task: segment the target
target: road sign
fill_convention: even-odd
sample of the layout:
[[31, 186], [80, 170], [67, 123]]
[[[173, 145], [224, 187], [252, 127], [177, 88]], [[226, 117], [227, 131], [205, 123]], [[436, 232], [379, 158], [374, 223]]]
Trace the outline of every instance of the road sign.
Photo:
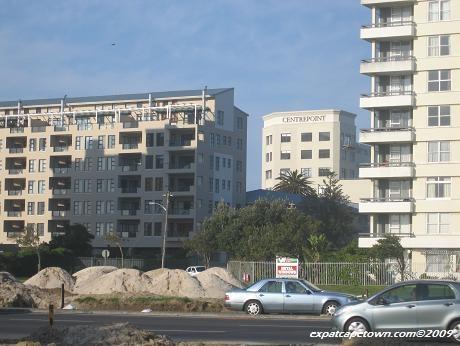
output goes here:
[[110, 256], [110, 254], [109, 250], [103, 250], [102, 253], [102, 257], [106, 259]]
[[277, 255], [276, 260], [276, 278], [298, 278], [299, 264], [298, 258], [278, 257]]

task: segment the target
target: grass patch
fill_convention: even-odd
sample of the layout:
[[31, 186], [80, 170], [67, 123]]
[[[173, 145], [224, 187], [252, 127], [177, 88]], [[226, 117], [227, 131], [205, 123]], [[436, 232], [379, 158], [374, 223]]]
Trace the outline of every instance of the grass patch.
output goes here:
[[364, 294], [364, 293], [367, 289], [370, 296], [382, 290], [388, 286], [372, 286], [350, 285], [320, 285], [319, 287], [322, 289], [330, 291], [340, 292], [345, 293], [356, 295], [360, 295]]

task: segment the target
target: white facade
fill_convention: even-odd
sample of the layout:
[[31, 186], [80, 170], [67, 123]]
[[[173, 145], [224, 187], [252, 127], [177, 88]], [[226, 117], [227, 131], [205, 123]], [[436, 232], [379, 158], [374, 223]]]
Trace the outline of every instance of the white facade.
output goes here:
[[[359, 163], [366, 162], [369, 158], [370, 147], [356, 143], [356, 137], [355, 114], [339, 110], [310, 110], [306, 111], [278, 112], [263, 116], [264, 122], [262, 144], [262, 189], [272, 189], [278, 181], [277, 179], [283, 172], [296, 170], [312, 180], [315, 188], [319, 189], [323, 182], [324, 176], [331, 170], [337, 173], [340, 179], [357, 179]], [[354, 190], [352, 196], [356, 195]], [[363, 192], [367, 191], [363, 188]]]
[[371, 247], [382, 236], [387, 233], [400, 235], [403, 246], [408, 249], [414, 262], [426, 264], [427, 268], [432, 267], [435, 260], [443, 263], [449, 261], [458, 262], [460, 228], [460, 129], [460, 0], [442, 0], [425, 1], [403, 0], [396, 1], [380, 0], [362, 0], [361, 3], [369, 8], [371, 25], [362, 28], [361, 38], [370, 43], [371, 57], [361, 63], [361, 73], [370, 76], [370, 93], [361, 97], [360, 104], [371, 112], [371, 128], [362, 130], [360, 140], [372, 145], [372, 161], [360, 169], [360, 178], [372, 179], [373, 185], [366, 199], [360, 203], [360, 211], [371, 215], [370, 237], [362, 237], [359, 241], [360, 247]]

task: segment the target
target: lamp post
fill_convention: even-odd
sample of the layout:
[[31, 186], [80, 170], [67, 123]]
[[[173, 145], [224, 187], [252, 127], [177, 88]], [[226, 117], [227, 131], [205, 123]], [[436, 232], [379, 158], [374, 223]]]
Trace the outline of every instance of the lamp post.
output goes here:
[[168, 227], [168, 220], [169, 202], [170, 198], [174, 196], [168, 191], [167, 191], [165, 195], [163, 195], [166, 199], [166, 206], [160, 203], [154, 202], [149, 202], [150, 205], [156, 205], [160, 207], [164, 210], [165, 214], [165, 222], [163, 234], [162, 247], [161, 268], [164, 268], [165, 257], [166, 245], [166, 239]]

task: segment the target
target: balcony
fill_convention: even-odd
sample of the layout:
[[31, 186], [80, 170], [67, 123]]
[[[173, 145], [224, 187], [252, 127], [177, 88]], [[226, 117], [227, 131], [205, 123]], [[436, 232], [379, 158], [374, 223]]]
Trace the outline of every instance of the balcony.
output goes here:
[[54, 175], [55, 174], [69, 174], [67, 173], [71, 172], [71, 167], [56, 167], [52, 169]]
[[[194, 167], [195, 167], [194, 163], [178, 164], [169, 163], [169, 170], [177, 171], [181, 173], [185, 171], [194, 171]], [[170, 172], [173, 173], [175, 172]]]
[[361, 200], [359, 204], [359, 213], [371, 213], [375, 214], [382, 213], [413, 213], [414, 209], [414, 202], [412, 198], [366, 198]]
[[414, 128], [410, 127], [386, 127], [384, 128], [379, 128], [361, 129], [360, 134], [360, 142], [369, 144], [374, 143], [381, 143], [404, 142], [415, 142], [415, 132]]
[[413, 162], [383, 162], [381, 163], [373, 163], [361, 164], [359, 170], [359, 176], [361, 179], [384, 178], [411, 178], [415, 176], [415, 166]]
[[32, 126], [31, 128], [31, 132], [35, 133], [38, 132], [46, 132], [46, 126]]
[[8, 196], [22, 196], [22, 191], [24, 190], [15, 189], [6, 190], [8, 191]]
[[187, 209], [183, 208], [171, 208], [169, 212], [169, 215], [172, 217], [184, 217], [189, 218], [193, 217], [194, 213], [194, 209], [192, 208]]
[[142, 165], [139, 163], [140, 164], [123, 165], [120, 166], [122, 172], [129, 172], [138, 171], [139, 167]]
[[403, 238], [413, 238], [414, 234], [412, 232], [402, 233], [398, 233], [387, 232], [383, 233], [361, 233], [359, 234], [358, 243], [360, 248], [370, 248], [374, 245], [378, 243], [379, 240], [384, 238], [385, 236], [390, 235], [396, 236], [401, 238], [401, 242], [404, 242]]
[[51, 213], [53, 218], [54, 217], [69, 217], [70, 215], [70, 211], [68, 210], [54, 210]]
[[415, 0], [361, 0], [361, 5], [365, 6], [372, 7], [376, 5], [382, 6], [383, 5], [394, 5], [399, 4], [397, 5], [409, 4], [407, 5], [414, 4], [415, 2]]
[[122, 122], [123, 124], [123, 128], [138, 128], [139, 126], [139, 122], [137, 121], [126, 121]]
[[69, 126], [67, 125], [55, 125], [54, 127], [54, 131], [57, 132], [64, 132], [69, 131]]
[[365, 94], [361, 95], [360, 102], [360, 107], [366, 109], [380, 108], [389, 107], [400, 107], [404, 106], [409, 107], [413, 107], [415, 104], [415, 94], [411, 91], [389, 91], [387, 92], [377, 92], [369, 94]]
[[415, 37], [415, 23], [411, 21], [396, 21], [394, 22], [383, 22], [369, 25], [365, 26], [362, 26], [360, 34], [361, 39], [365, 40], [369, 40], [405, 38]]
[[14, 175], [23, 174], [23, 169], [9, 169], [8, 172], [10, 175]]
[[72, 191], [69, 187], [69, 189], [63, 189], [55, 188], [57, 189], [52, 189], [52, 194], [55, 195], [68, 195], [72, 193]]
[[22, 215], [22, 211], [7, 211], [7, 216], [10, 217], [21, 217]]
[[375, 58], [367, 60], [362, 60], [360, 67], [360, 73], [369, 75], [378, 74], [404, 73], [413, 72], [415, 71], [415, 58], [410, 56], [394, 56], [390, 57], [385, 57]]
[[20, 147], [15, 147], [17, 148], [9, 148], [9, 153], [12, 154], [22, 153], [24, 152], [24, 148]]
[[137, 209], [120, 209], [120, 215], [125, 216], [136, 216], [138, 211], [140, 211]]
[[139, 147], [139, 143], [126, 143], [122, 144], [122, 149], [126, 150], [129, 149], [138, 149]]

